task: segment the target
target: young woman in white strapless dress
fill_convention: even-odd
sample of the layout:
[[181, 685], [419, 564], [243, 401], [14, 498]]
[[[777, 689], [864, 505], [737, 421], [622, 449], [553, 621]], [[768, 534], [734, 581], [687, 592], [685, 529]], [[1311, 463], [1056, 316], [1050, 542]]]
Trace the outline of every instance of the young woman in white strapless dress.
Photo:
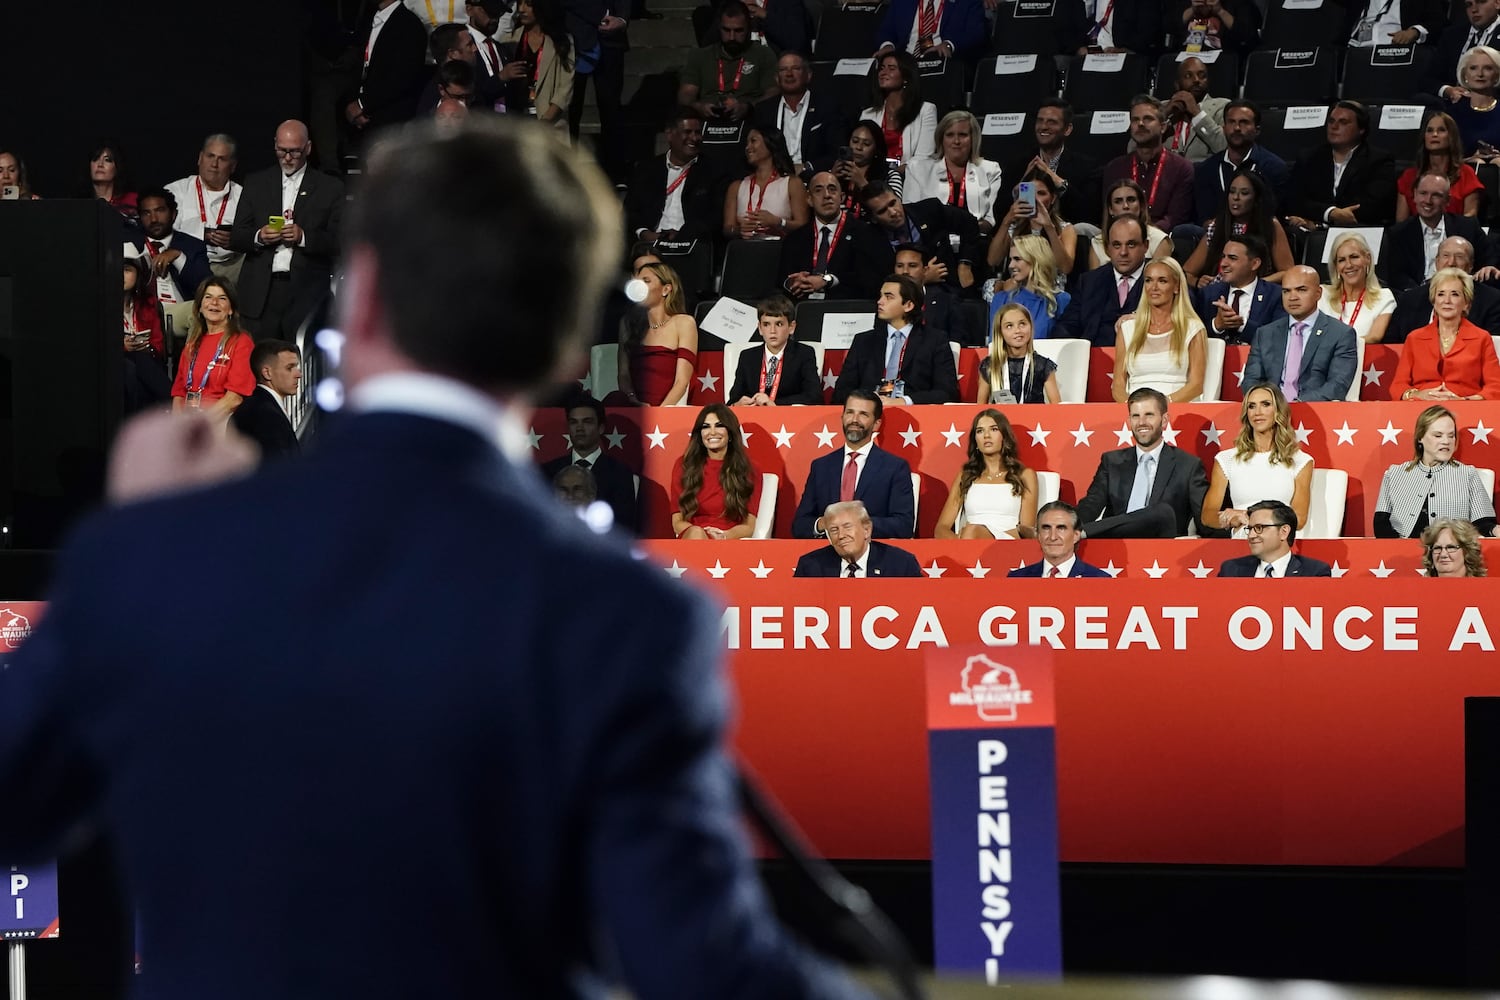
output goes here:
[[935, 531], [935, 538], [989, 539], [1034, 536], [1038, 492], [1036, 474], [1019, 462], [1017, 442], [1009, 422], [999, 410], [990, 408], [980, 412], [974, 419], [969, 436], [967, 460], [953, 484]]

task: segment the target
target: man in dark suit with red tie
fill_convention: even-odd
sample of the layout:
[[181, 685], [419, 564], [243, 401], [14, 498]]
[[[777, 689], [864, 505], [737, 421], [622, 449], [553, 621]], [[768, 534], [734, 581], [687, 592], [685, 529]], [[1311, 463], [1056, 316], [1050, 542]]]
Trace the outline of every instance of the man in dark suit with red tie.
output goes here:
[[832, 503], [859, 499], [871, 515], [874, 536], [886, 538], [912, 538], [915, 530], [915, 494], [907, 461], [875, 445], [874, 438], [880, 428], [883, 409], [880, 397], [863, 389], [851, 390], [842, 414], [843, 448], [812, 461], [793, 523], [793, 537], [812, 538], [824, 535], [823, 511]]
[[919, 578], [923, 574], [916, 558], [910, 553], [895, 546], [872, 540], [872, 520], [863, 503], [855, 500], [831, 504], [825, 509], [822, 520], [825, 525], [829, 544], [800, 557], [793, 573], [794, 577], [891, 578]]
[[1218, 575], [1222, 578], [1332, 577], [1331, 567], [1322, 561], [1293, 554], [1291, 547], [1296, 537], [1297, 513], [1288, 505], [1279, 501], [1267, 500], [1252, 504], [1247, 510], [1247, 540], [1251, 555], [1226, 560], [1221, 565]]
[[1006, 576], [1013, 578], [1110, 578], [1110, 573], [1077, 559], [1076, 548], [1083, 535], [1080, 529], [1079, 513], [1073, 506], [1062, 501], [1054, 501], [1044, 505], [1038, 512], [1037, 536], [1044, 557], [1041, 561], [1011, 570]]
[[889, 246], [869, 225], [843, 209], [841, 186], [836, 176], [829, 172], [813, 174], [807, 190], [813, 217], [809, 225], [794, 230], [781, 240], [781, 267], [784, 288], [796, 299], [861, 299], [875, 296], [883, 276], [892, 271], [893, 255]]
[[892, 405], [937, 404], [959, 401], [956, 365], [947, 337], [921, 324], [923, 292], [913, 278], [892, 274], [882, 283], [876, 307], [877, 326], [856, 336], [847, 354], [834, 388], [833, 403], [843, 403], [855, 388], [874, 391]]

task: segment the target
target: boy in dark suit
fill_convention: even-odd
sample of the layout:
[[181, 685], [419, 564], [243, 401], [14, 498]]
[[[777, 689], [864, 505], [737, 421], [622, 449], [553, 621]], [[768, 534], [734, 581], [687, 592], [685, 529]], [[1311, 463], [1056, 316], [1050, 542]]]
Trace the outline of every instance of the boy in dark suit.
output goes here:
[[1226, 560], [1220, 567], [1219, 576], [1224, 578], [1273, 577], [1299, 576], [1304, 577], [1331, 577], [1331, 566], [1321, 561], [1293, 554], [1290, 546], [1295, 540], [1297, 515], [1290, 506], [1279, 501], [1267, 500], [1252, 504], [1247, 510], [1247, 540], [1251, 555]]
[[1053, 501], [1043, 506], [1038, 513], [1037, 536], [1043, 555], [1043, 560], [1010, 571], [1006, 576], [1017, 578], [1110, 578], [1110, 573], [1076, 558], [1076, 546], [1083, 537], [1078, 510], [1064, 501]]
[[300, 353], [294, 343], [272, 339], [259, 342], [251, 353], [250, 364], [257, 381], [256, 390], [245, 398], [232, 414], [231, 423], [235, 429], [257, 443], [263, 459], [284, 455], [296, 455], [301, 449], [285, 407], [286, 399], [296, 396], [302, 376]]
[[796, 327], [794, 306], [784, 295], [773, 295], [757, 305], [759, 332], [764, 342], [741, 352], [728, 398], [732, 406], [819, 405], [823, 404], [823, 386], [817, 370], [815, 351], [809, 346], [792, 340]]
[[863, 503], [858, 501], [832, 503], [824, 510], [823, 519], [830, 545], [805, 554], [799, 559], [793, 575], [797, 577], [890, 578], [918, 578], [923, 574], [914, 555], [892, 545], [872, 540], [872, 520]]

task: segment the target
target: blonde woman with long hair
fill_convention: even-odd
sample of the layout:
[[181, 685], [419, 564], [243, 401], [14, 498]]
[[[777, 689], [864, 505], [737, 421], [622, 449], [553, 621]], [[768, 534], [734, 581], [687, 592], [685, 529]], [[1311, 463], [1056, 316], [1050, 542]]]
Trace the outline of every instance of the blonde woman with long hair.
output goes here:
[[1357, 232], [1346, 232], [1335, 241], [1330, 255], [1332, 282], [1324, 286], [1324, 292], [1319, 301], [1319, 309], [1354, 328], [1357, 335], [1366, 343], [1380, 343], [1396, 305], [1395, 294], [1382, 286], [1375, 272], [1373, 254], [1366, 239]]
[[1016, 238], [1011, 245], [1007, 264], [1008, 278], [986, 281], [986, 295], [990, 298], [989, 323], [993, 331], [1001, 307], [1013, 303], [1024, 306], [1032, 319], [1035, 339], [1048, 339], [1054, 323], [1070, 303], [1070, 293], [1057, 290], [1058, 272], [1056, 261], [1049, 241], [1041, 236], [1025, 235]]
[[1278, 387], [1262, 383], [1246, 393], [1242, 402], [1240, 431], [1232, 447], [1221, 451], [1215, 457], [1209, 486], [1199, 520], [1204, 527], [1233, 530], [1236, 537], [1245, 537], [1249, 506], [1266, 499], [1287, 503], [1296, 512], [1298, 529], [1305, 527], [1309, 509], [1311, 481], [1314, 463], [1312, 457], [1300, 448], [1291, 421], [1290, 406]]
[[981, 361], [976, 403], [1057, 403], [1061, 399], [1056, 377], [1057, 365], [1052, 359], [1035, 353], [1031, 314], [1023, 305], [1013, 302], [1005, 305], [998, 311], [992, 324], [990, 355]]
[[645, 309], [645, 328], [628, 324], [621, 337], [617, 371], [619, 386], [627, 405], [676, 405], [685, 400], [696, 365], [698, 329], [692, 315], [687, 312], [680, 278], [671, 267], [663, 263], [648, 263], [641, 266], [636, 276], [643, 284], [645, 293], [641, 304]]
[[1112, 394], [1115, 401], [1124, 404], [1132, 391], [1143, 387], [1156, 388], [1172, 402], [1192, 401], [1202, 394], [1206, 365], [1205, 328], [1194, 311], [1185, 274], [1174, 258], [1148, 262], [1141, 277], [1142, 292], [1136, 313], [1120, 317], [1116, 323], [1116, 352]]

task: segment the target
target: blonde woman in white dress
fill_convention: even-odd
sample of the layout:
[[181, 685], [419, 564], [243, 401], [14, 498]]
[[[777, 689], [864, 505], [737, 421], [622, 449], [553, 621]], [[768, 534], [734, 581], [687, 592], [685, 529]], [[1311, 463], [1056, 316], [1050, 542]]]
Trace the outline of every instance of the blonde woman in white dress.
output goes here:
[[[1312, 457], [1300, 449], [1290, 418], [1290, 407], [1278, 387], [1265, 384], [1252, 388], [1242, 400], [1241, 429], [1232, 448], [1218, 452], [1213, 463], [1209, 487], [1199, 521], [1205, 527], [1228, 529], [1237, 537], [1244, 538], [1249, 506], [1266, 499], [1288, 503], [1296, 513], [1298, 529], [1306, 526], [1310, 502], [1311, 481], [1314, 464]], [[1225, 508], [1226, 495], [1231, 506]]]
[[1147, 263], [1141, 278], [1142, 290], [1137, 311], [1116, 321], [1115, 365], [1112, 394], [1117, 403], [1125, 403], [1132, 391], [1144, 387], [1154, 388], [1166, 395], [1171, 402], [1193, 401], [1202, 394], [1206, 364], [1206, 331], [1192, 307], [1186, 277], [1180, 265], [1172, 257]]

